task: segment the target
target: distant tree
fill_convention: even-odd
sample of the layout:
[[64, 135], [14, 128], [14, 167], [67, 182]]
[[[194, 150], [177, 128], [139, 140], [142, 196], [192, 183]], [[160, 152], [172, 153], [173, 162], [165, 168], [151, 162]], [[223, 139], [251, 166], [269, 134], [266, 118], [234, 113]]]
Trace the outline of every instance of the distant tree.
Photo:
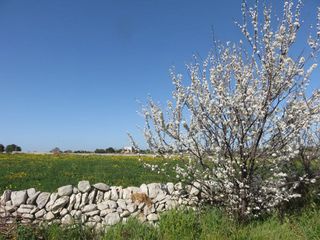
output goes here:
[[78, 150], [74, 151], [74, 153], [93, 153], [91, 151], [83, 150]]
[[115, 149], [111, 147], [110, 147], [106, 149], [105, 152], [106, 153], [115, 153]]
[[6, 152], [9, 153], [16, 151], [21, 151], [21, 147], [14, 144], [9, 144], [11, 145], [7, 145], [5, 149]]
[[49, 152], [56, 154], [62, 153], [62, 151], [57, 147], [56, 147]]
[[72, 150], [65, 150], [64, 153], [72, 153]]
[[4, 145], [0, 144], [0, 153], [4, 152], [5, 148]]
[[102, 153], [106, 153], [107, 152], [103, 149], [97, 149], [96, 148], [95, 153], [100, 153], [98, 154]]

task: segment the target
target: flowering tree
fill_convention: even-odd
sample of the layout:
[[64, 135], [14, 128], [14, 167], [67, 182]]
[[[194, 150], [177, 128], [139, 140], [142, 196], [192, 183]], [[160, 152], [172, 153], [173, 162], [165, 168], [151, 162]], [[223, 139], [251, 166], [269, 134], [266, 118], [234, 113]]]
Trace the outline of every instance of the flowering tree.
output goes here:
[[197, 62], [187, 67], [190, 77], [189, 84], [182, 84], [182, 75], [172, 72], [172, 78], [175, 89], [173, 93], [173, 101], [169, 101], [165, 111], [150, 98], [147, 106], [143, 108], [146, 125], [144, 131], [145, 138], [150, 148], [160, 153], [180, 153], [186, 164], [177, 166], [176, 170], [179, 178], [192, 182], [197, 181], [201, 186], [203, 200], [221, 204], [232, 214], [242, 219], [258, 215], [271, 210], [281, 203], [299, 195], [294, 193], [297, 182], [288, 182], [288, 176], [293, 174], [287, 168], [295, 158], [302, 156], [307, 170], [311, 160], [310, 155], [315, 153], [309, 149], [315, 149], [317, 124], [320, 120], [320, 91], [318, 90], [308, 95], [306, 90], [310, 80], [310, 75], [317, 66], [313, 63], [319, 49], [320, 29], [320, 10], [317, 19], [315, 38], [310, 35], [307, 39], [308, 52], [305, 48], [299, 56], [293, 49], [301, 23], [300, 16], [301, 2], [285, 1], [281, 20], [272, 21], [271, 8], [265, 6], [261, 10], [258, 2], [252, 7], [248, 7], [245, 1], [242, 5], [243, 22], [237, 24], [244, 36], [244, 41], [240, 40], [239, 44], [216, 44], [214, 50], [203, 62]]

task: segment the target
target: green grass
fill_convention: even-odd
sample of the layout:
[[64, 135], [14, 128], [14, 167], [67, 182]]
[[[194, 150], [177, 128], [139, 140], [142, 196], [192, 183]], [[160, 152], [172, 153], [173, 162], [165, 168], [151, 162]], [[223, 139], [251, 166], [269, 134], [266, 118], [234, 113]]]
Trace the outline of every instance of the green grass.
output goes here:
[[42, 228], [35, 229], [27, 226], [19, 226], [13, 231], [11, 235], [0, 235], [0, 239], [17, 239], [21, 240], [28, 239], [46, 239], [50, 240], [71, 239], [90, 239], [113, 240], [179, 240], [275, 240], [303, 240], [312, 239], [316, 240], [320, 239], [320, 210], [314, 210], [310, 209], [306, 210], [300, 215], [291, 215], [282, 220], [275, 216], [262, 220], [253, 221], [245, 225], [241, 225], [231, 220], [219, 210], [212, 208], [208, 208], [200, 214], [190, 210], [175, 210], [162, 214], [157, 228], [148, 224], [142, 224], [135, 219], [131, 219], [125, 224], [118, 224], [112, 227], [105, 232], [98, 234], [80, 226], [76, 226], [72, 228], [64, 228], [54, 225]]
[[[129, 186], [139, 186], [143, 183], [175, 181], [173, 177], [167, 177], [163, 175], [159, 175], [144, 168], [142, 162], [148, 162], [154, 164], [161, 164], [165, 163], [161, 159], [143, 156], [140, 162], [137, 156], [116, 156], [78, 155], [72, 154], [50, 155], [22, 154], [0, 154], [0, 193], [7, 189], [24, 189], [34, 187], [38, 190], [43, 191], [55, 191], [58, 187], [69, 184], [76, 185], [81, 180], [89, 180], [92, 184], [98, 182], [103, 182], [110, 185]], [[169, 166], [178, 163], [173, 160], [169, 162]]]

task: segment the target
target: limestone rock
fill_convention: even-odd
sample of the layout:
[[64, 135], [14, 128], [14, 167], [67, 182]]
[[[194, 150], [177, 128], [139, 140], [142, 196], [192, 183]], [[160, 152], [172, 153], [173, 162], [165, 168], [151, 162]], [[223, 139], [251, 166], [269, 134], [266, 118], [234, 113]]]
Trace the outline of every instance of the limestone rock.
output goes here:
[[98, 190], [97, 192], [96, 199], [96, 203], [99, 203], [103, 201], [103, 199], [104, 193], [102, 191]]
[[65, 208], [63, 208], [60, 212], [60, 216], [62, 217], [66, 215], [69, 211]]
[[111, 187], [111, 198], [110, 199], [115, 201], [118, 200], [118, 193], [116, 188], [115, 187]]
[[88, 202], [88, 192], [84, 192], [86, 193], [82, 194], [80, 208], [84, 207]]
[[137, 205], [133, 203], [127, 205], [127, 210], [132, 213], [136, 211], [137, 207]]
[[58, 190], [58, 195], [61, 196], [69, 196], [73, 193], [73, 189], [72, 185], [67, 185], [65, 186], [59, 187]]
[[71, 215], [69, 214], [65, 215], [61, 220], [61, 224], [65, 225], [69, 225], [73, 223], [73, 219]]
[[0, 199], [0, 205], [5, 205], [7, 201], [11, 200], [10, 199], [11, 194], [11, 190], [5, 190], [2, 195]]
[[152, 213], [148, 215], [147, 218], [149, 221], [157, 221], [159, 219], [157, 214], [153, 213]]
[[95, 200], [96, 195], [97, 191], [98, 190], [94, 189], [89, 193], [88, 198], [89, 205], [90, 204], [92, 204]]
[[147, 196], [149, 195], [148, 190], [148, 186], [146, 184], [142, 184], [140, 187], [141, 192], [145, 193]]
[[75, 204], [76, 200], [76, 195], [74, 194], [73, 193], [70, 197], [69, 203], [67, 208], [69, 212], [72, 210]]
[[34, 204], [37, 198], [41, 192], [39, 190], [37, 193], [36, 191], [33, 195], [29, 195], [29, 197], [26, 202], [28, 204]]
[[161, 185], [158, 183], [151, 183], [147, 185], [148, 187], [149, 194], [149, 198], [156, 198], [158, 194], [161, 189]]
[[27, 195], [29, 198], [35, 194], [36, 192], [35, 188], [30, 188], [28, 189], [27, 190]]
[[102, 202], [97, 204], [97, 208], [100, 210], [103, 210], [109, 208], [109, 206], [107, 202], [105, 201], [106, 202]]
[[37, 207], [40, 209], [44, 208], [44, 207], [48, 201], [50, 197], [50, 193], [46, 192], [41, 192], [43, 193], [40, 193], [36, 200]]
[[77, 195], [76, 193], [75, 200], [74, 209], [78, 210], [80, 206], [81, 202], [82, 195], [80, 194], [82, 193], [78, 193]]
[[44, 219], [48, 221], [49, 221], [53, 220], [55, 216], [54, 215], [52, 212], [48, 212], [45, 216]]
[[104, 193], [104, 198], [102, 199], [106, 200], [109, 200], [111, 197], [111, 190], [108, 191]]
[[84, 208], [82, 210], [82, 212], [85, 212], [83, 213], [93, 211], [97, 209], [97, 205], [95, 204], [91, 204], [84, 206]]
[[68, 202], [69, 200], [69, 196], [62, 196], [62, 197], [57, 199], [54, 203], [51, 208], [51, 211], [55, 211], [59, 210], [59, 209], [64, 207]]
[[28, 219], [33, 220], [34, 219], [34, 215], [32, 214], [24, 213], [23, 215], [22, 213], [22, 217], [21, 215], [22, 219]]
[[52, 193], [50, 196], [50, 198], [48, 202], [45, 207], [46, 207], [46, 210], [49, 211], [50, 211], [52, 206], [55, 202], [58, 197], [58, 193]]
[[87, 212], [84, 214], [90, 217], [97, 215], [99, 215], [100, 211], [101, 210], [96, 210], [88, 212]]
[[110, 225], [108, 226], [114, 225], [120, 222], [121, 220], [121, 219], [118, 213], [114, 212], [116, 213], [108, 213], [110, 214], [106, 215], [105, 220], [106, 225]]
[[166, 184], [167, 186], [168, 193], [171, 195], [174, 191], [174, 184], [170, 182]]
[[91, 188], [91, 186], [89, 182], [90, 181], [80, 181], [78, 184], [78, 188], [80, 192], [84, 193], [88, 192]]
[[101, 191], [105, 192], [109, 190], [110, 190], [110, 188], [107, 184], [103, 183], [97, 183], [93, 185], [93, 187]]
[[39, 211], [35, 213], [35, 217], [38, 218], [39, 218], [43, 217], [46, 213], [45, 209], [43, 209], [39, 210]]
[[24, 190], [20, 191], [15, 191], [11, 192], [11, 197], [12, 205], [16, 206], [20, 206], [22, 204], [26, 203], [27, 197], [27, 192]]
[[127, 207], [126, 203], [124, 199], [118, 199], [117, 202], [118, 206], [123, 209], [125, 209], [123, 210], [127, 209]]

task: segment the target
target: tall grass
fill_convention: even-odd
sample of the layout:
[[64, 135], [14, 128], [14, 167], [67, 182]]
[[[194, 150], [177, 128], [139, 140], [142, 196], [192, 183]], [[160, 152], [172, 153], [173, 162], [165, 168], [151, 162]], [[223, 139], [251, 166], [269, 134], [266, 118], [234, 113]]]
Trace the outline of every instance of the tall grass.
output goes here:
[[[126, 239], [141, 240], [215, 240], [272, 240], [276, 239], [283, 240], [303, 240], [312, 239], [316, 240], [320, 239], [320, 210], [309, 208], [298, 215], [293, 214], [282, 219], [280, 219], [275, 215], [263, 220], [256, 220], [246, 224], [239, 224], [229, 218], [219, 210], [212, 208], [207, 208], [200, 213], [190, 210], [173, 210], [163, 214], [156, 227], [146, 223], [142, 224], [137, 219], [131, 219], [125, 224], [118, 224], [108, 229], [104, 232], [97, 233], [80, 225], [75, 226], [71, 228], [63, 228], [55, 225], [39, 228], [33, 228], [29, 226], [18, 226], [7, 239], [17, 239], [21, 240], [28, 239], [48, 239], [48, 240], [69, 239], [128, 240]], [[5, 236], [0, 234], [0, 240], [5, 239]]]

